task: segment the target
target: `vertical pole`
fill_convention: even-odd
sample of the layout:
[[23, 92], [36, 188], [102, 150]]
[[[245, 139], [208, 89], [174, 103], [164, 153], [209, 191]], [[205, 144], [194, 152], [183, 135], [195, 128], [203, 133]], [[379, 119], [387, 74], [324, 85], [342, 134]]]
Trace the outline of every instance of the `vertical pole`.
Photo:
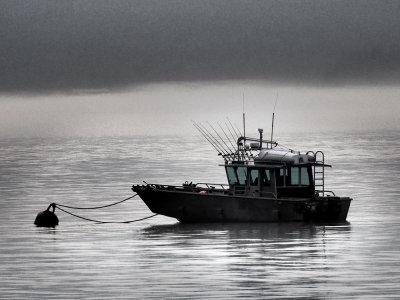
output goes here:
[[243, 113], [243, 129], [244, 131], [243, 136], [246, 137], [245, 130], [245, 113]]
[[243, 136], [246, 137], [245, 130], [245, 107], [244, 92], [243, 94]]
[[245, 118], [244, 101], [244, 91], [243, 93], [243, 138], [244, 136], [243, 145], [243, 160], [245, 160], [244, 158], [244, 154], [246, 153], [245, 145], [246, 147], [246, 141], [245, 124]]
[[272, 148], [273, 141], [273, 137], [274, 123], [274, 111], [273, 113], [272, 119], [272, 123], [271, 138], [271, 150]]

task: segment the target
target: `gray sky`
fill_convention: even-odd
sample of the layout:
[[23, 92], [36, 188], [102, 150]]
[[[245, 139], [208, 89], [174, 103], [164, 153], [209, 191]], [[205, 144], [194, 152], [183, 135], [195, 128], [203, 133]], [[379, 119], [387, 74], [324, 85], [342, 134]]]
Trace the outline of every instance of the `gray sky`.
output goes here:
[[[243, 92], [246, 99], [246, 109], [258, 121], [269, 117], [278, 92], [282, 128], [315, 129], [315, 122], [320, 122], [320, 129], [400, 129], [397, 115], [400, 111], [397, 99], [400, 83], [400, 1], [163, 1], [40, 1], [2, 0], [0, 7], [0, 136], [42, 134], [92, 133], [95, 127], [100, 133], [147, 133], [155, 128], [148, 128], [149, 120], [164, 123], [162, 129], [169, 132], [191, 125], [190, 118], [223, 119], [227, 116], [241, 115]], [[298, 113], [310, 114], [309, 118], [300, 118]], [[329, 119], [342, 121], [333, 126]]]
[[114, 89], [149, 82], [205, 80], [265, 79], [277, 82], [327, 85], [349, 83], [366, 84], [377, 83], [400, 84], [400, 1], [232, 1], [167, 1], [163, 0], [127, 1], [36, 1], [2, 0], [0, 4], [0, 34], [1, 38], [0, 59], [0, 91], [70, 90], [83, 88]]

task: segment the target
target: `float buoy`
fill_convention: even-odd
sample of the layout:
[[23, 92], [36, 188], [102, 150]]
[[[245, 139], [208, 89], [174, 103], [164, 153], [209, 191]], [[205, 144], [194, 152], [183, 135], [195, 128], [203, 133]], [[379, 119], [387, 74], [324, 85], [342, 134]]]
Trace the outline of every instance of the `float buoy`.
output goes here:
[[[58, 217], [56, 216], [54, 212], [56, 207], [55, 203], [53, 203], [49, 205], [49, 206], [46, 211], [39, 212], [34, 222], [35, 225], [39, 227], [54, 227], [58, 225], [59, 223]], [[50, 211], [50, 208], [53, 208], [53, 211]]]

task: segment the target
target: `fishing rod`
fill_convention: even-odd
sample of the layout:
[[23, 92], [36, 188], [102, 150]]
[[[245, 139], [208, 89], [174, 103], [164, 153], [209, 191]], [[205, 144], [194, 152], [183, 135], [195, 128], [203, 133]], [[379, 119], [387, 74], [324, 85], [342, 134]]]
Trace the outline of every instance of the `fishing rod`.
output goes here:
[[237, 137], [237, 139], [239, 139], [241, 135], [239, 130], [239, 133], [238, 133], [232, 124], [229, 118], [227, 118], [228, 121], [235, 134]]
[[197, 123], [192, 120], [192, 122], [195, 127], [203, 136], [213, 147], [218, 153], [218, 155], [224, 155], [223, 151], [221, 151], [221, 150], [212, 140], [202, 129]]
[[[236, 136], [236, 139], [232, 132], [227, 123], [225, 121], [225, 124], [228, 130], [232, 137], [234, 142], [234, 143], [237, 145], [233, 147], [236, 149], [238, 147], [237, 142], [238, 138]], [[238, 152], [238, 148], [235, 152], [235, 156], [236, 154], [237, 152], [238, 154], [237, 150]]]
[[[234, 141], [238, 140], [236, 139], [238, 138], [235, 138], [227, 123], [225, 121], [225, 124]], [[237, 146], [237, 145], [234, 147], [236, 148]], [[235, 143], [236, 144], [236, 141]]]
[[243, 136], [240, 130], [236, 124], [234, 124], [240, 135], [241, 136], [245, 137], [244, 133]]
[[231, 153], [234, 153], [234, 149], [233, 152], [230, 148], [219, 134], [209, 122], [207, 122], [208, 124], [213, 130], [224, 144], [228, 149]]
[[214, 142], [216, 142], [223, 151], [223, 153], [227, 156], [231, 155], [229, 154], [229, 150], [227, 151], [221, 143], [212, 135], [204, 125], [200, 124], [200, 125], [204, 131], [206, 131], [210, 137], [211, 136], [213, 138]]
[[196, 122], [196, 124], [201, 131], [209, 138], [209, 142], [213, 144], [214, 146], [218, 148], [219, 155], [221, 155], [224, 157], [229, 156], [229, 154], [216, 139], [202, 124], [197, 124]]
[[223, 132], [225, 136], [231, 145], [233, 149], [237, 148], [235, 147], [230, 139], [223, 128], [219, 123], [217, 123]]

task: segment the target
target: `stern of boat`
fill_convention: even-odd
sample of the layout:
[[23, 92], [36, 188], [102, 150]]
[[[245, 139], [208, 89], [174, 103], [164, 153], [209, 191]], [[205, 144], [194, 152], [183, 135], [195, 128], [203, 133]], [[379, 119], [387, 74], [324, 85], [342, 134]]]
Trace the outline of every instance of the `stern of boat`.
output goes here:
[[350, 205], [352, 199], [348, 197], [326, 196], [317, 196], [311, 201], [307, 205], [306, 209], [307, 211], [306, 218], [310, 220], [319, 221], [346, 221]]

